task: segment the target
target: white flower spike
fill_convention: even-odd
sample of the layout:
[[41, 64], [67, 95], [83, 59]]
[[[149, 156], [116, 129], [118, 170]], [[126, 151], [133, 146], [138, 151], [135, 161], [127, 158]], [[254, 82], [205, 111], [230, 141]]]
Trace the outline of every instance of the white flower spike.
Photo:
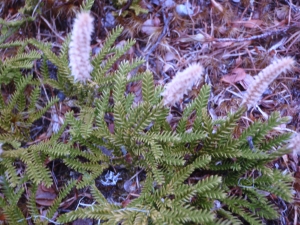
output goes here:
[[163, 93], [162, 94], [164, 97], [164, 105], [173, 105], [177, 102], [183, 99], [184, 94], [187, 94], [189, 90], [191, 90], [193, 85], [197, 82], [202, 80], [203, 79], [204, 69], [202, 65], [195, 63], [196, 64], [192, 64], [188, 67], [182, 71], [177, 73], [173, 79], [172, 81], [165, 85], [165, 89]]
[[87, 80], [91, 79], [90, 73], [93, 69], [90, 63], [90, 56], [91, 48], [90, 44], [91, 40], [91, 35], [94, 31], [93, 22], [93, 18], [89, 12], [80, 12], [77, 16], [74, 22], [71, 38], [71, 41], [69, 47], [69, 58], [70, 62], [71, 74], [74, 78], [74, 82], [86, 83]]

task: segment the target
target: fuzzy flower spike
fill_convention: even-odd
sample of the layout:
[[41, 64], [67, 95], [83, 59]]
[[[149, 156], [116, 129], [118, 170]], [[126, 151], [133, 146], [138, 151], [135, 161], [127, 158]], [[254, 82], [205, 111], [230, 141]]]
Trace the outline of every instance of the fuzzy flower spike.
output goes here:
[[164, 103], [164, 105], [173, 105], [177, 102], [183, 99], [184, 94], [187, 94], [189, 90], [191, 90], [193, 85], [197, 82], [202, 80], [204, 72], [204, 68], [199, 64], [191, 64], [191, 65], [182, 71], [183, 72], [178, 72], [175, 76], [172, 81], [165, 85], [165, 89], [163, 93], [162, 92]]
[[256, 106], [261, 96], [267, 88], [277, 77], [279, 75], [282, 73], [285, 73], [293, 69], [293, 67], [295, 63], [294, 59], [290, 57], [287, 57], [275, 60], [268, 66], [260, 72], [255, 80], [249, 88], [243, 100], [242, 104], [247, 106], [248, 108], [249, 109]]
[[300, 154], [300, 133], [296, 133], [290, 140], [289, 144], [288, 144], [287, 148], [293, 151], [298, 154]]
[[87, 80], [91, 79], [90, 73], [93, 69], [90, 63], [90, 56], [91, 48], [90, 44], [91, 40], [91, 35], [94, 29], [93, 24], [93, 18], [89, 12], [80, 12], [77, 16], [74, 22], [73, 28], [71, 36], [71, 41], [69, 47], [69, 56], [71, 72], [71, 75], [74, 76], [74, 82], [86, 83]]

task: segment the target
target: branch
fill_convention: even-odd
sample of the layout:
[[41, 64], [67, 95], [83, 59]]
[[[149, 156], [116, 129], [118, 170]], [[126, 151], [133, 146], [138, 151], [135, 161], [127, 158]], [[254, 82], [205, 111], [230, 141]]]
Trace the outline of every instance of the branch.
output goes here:
[[285, 27], [285, 28], [277, 30], [270, 31], [259, 35], [255, 35], [251, 37], [247, 38], [237, 38], [239, 39], [231, 38], [215, 38], [211, 39], [211, 41], [222, 42], [239, 42], [250, 41], [265, 38], [269, 36], [276, 35], [281, 33], [285, 33], [290, 27]]

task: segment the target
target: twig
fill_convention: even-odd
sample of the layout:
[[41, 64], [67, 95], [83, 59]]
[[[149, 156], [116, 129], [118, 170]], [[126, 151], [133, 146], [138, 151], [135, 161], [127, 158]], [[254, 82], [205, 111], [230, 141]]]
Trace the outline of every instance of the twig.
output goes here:
[[122, 7], [120, 11], [122, 12], [128, 9], [129, 9], [129, 8], [131, 5], [133, 1], [134, 0], [128, 0], [126, 4]]
[[300, 8], [296, 6], [291, 2], [289, 0], [285, 0], [285, 1], [290, 7], [294, 12], [299, 12], [300, 10]]
[[298, 224], [297, 223], [298, 215], [298, 209], [297, 211], [298, 208], [295, 204], [294, 209], [294, 225]]
[[152, 53], [157, 47], [160, 43], [162, 39], [166, 34], [169, 27], [169, 23], [171, 19], [172, 18], [167, 18], [164, 11], [163, 10], [163, 15], [164, 25], [162, 33], [160, 35], [155, 43], [149, 50], [145, 58], [145, 59], [147, 62], [149, 57]]
[[33, 11], [32, 16], [33, 18], [34, 16], [34, 15], [42, 0], [39, 0], [39, 1], [36, 5]]
[[57, 37], [63, 41], [65, 41], [65, 37], [64, 39], [59, 33], [55, 31], [51, 25], [47, 20], [48, 19], [45, 19], [42, 15], [41, 17], [46, 24], [47, 24], [49, 28]]
[[287, 27], [279, 30], [271, 31], [258, 35], [255, 35], [251, 37], [247, 38], [237, 38], [239, 39], [231, 38], [215, 38], [211, 39], [211, 41], [222, 42], [240, 42], [251, 41], [253, 40], [265, 38], [272, 35], [277, 35], [277, 34], [286, 32], [290, 27]]
[[44, 219], [50, 222], [51, 223], [55, 224], [56, 225], [63, 225], [60, 223], [56, 222], [53, 220], [48, 218], [48, 217], [40, 215], [33, 215], [35, 216], [27, 217], [28, 218], [18, 220], [17, 222], [19, 222], [19, 223], [24, 221], [25, 220], [31, 220], [33, 218], [35, 222], [35, 219], [39, 218], [40, 219]]

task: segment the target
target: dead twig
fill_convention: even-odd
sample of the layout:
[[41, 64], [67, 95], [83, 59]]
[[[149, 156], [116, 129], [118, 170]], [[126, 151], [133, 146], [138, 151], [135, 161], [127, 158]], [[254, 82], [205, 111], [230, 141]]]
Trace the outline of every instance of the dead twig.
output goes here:
[[131, 5], [133, 1], [134, 0], [131, 0], [127, 1], [127, 3], [121, 8], [120, 12], [122, 12], [128, 9], [129, 9], [129, 8]]
[[222, 42], [242, 42], [255, 40], [265, 38], [269, 36], [275, 35], [286, 32], [291, 27], [285, 27], [285, 28], [277, 30], [273, 30], [259, 35], [255, 35], [251, 37], [247, 38], [236, 38], [238, 39], [232, 38], [214, 38], [209, 41]]
[[41, 15], [42, 20], [46, 23], [49, 28], [57, 37], [63, 41], [65, 41], [65, 38], [62, 37], [53, 27], [54, 26], [50, 26], [52, 25], [47, 21], [48, 20]]
[[145, 59], [147, 62], [149, 57], [152, 53], [157, 47], [160, 43], [163, 38], [166, 34], [168, 30], [170, 21], [172, 19], [169, 17], [167, 18], [163, 9], [163, 15], [164, 25], [162, 33], [160, 34], [157, 40], [154, 45], [150, 48], [145, 58]]

